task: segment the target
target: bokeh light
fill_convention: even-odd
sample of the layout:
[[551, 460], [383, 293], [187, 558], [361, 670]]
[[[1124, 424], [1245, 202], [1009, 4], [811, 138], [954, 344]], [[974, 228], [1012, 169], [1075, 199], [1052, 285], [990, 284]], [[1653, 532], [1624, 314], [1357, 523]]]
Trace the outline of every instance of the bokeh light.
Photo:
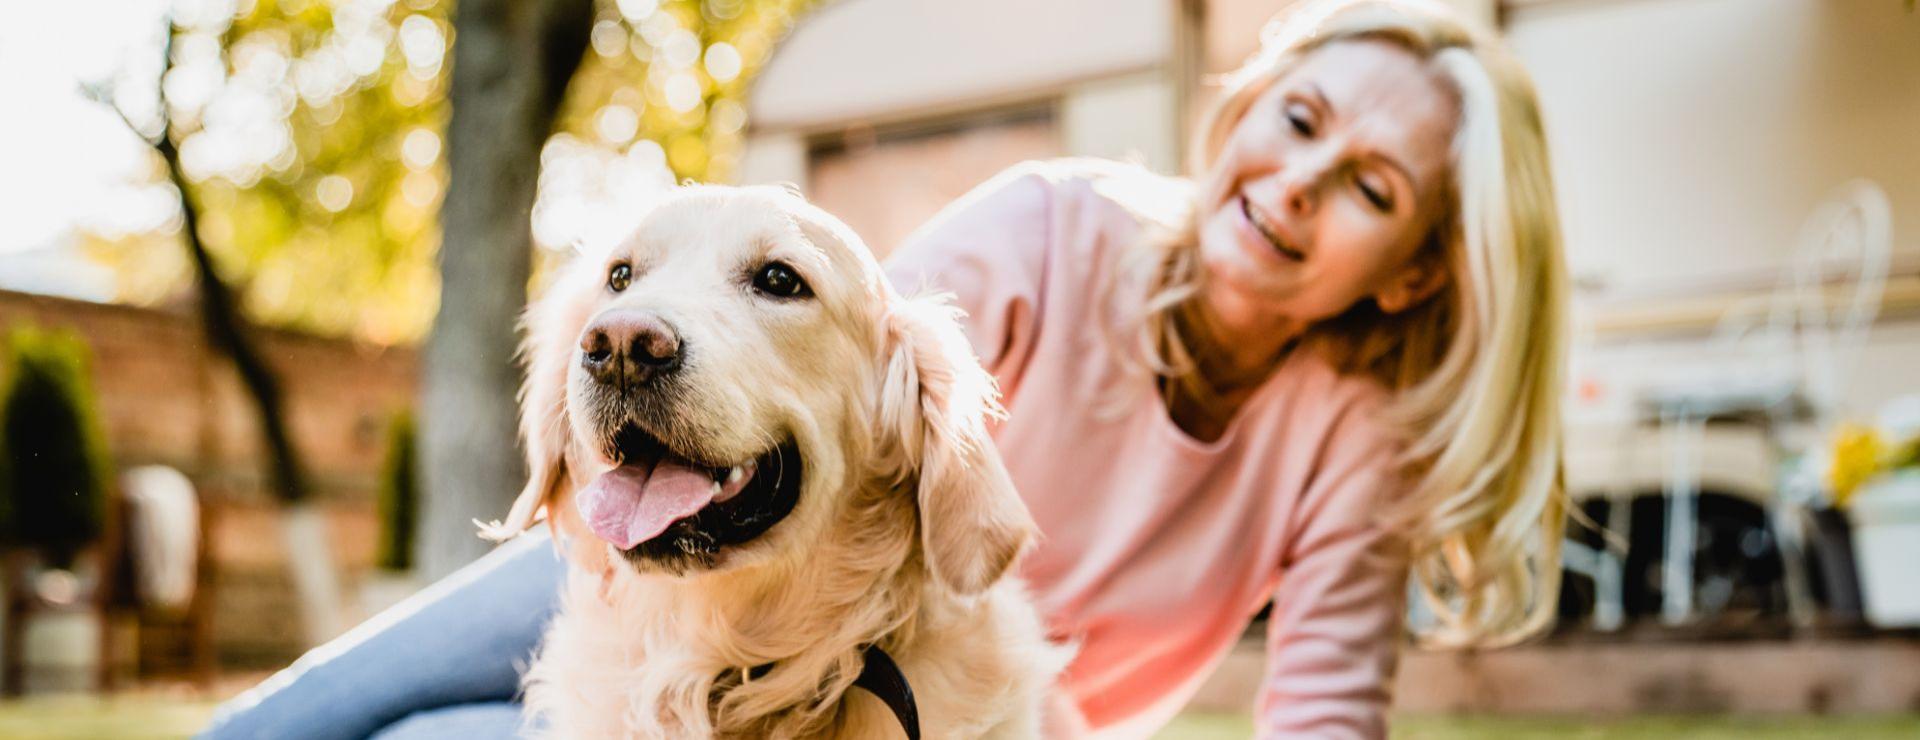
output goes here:
[[620, 14], [629, 21], [640, 21], [652, 15], [658, 9], [658, 0], [618, 0], [616, 5]]
[[538, 198], [532, 214], [535, 240], [543, 247], [558, 249], [577, 247], [598, 250], [610, 245], [630, 231], [649, 206], [675, 185], [673, 176], [658, 145], [648, 140], [639, 141], [625, 154], [612, 147], [592, 143], [567, 133], [554, 136], [542, 150]]
[[402, 144], [402, 160], [411, 169], [425, 169], [438, 160], [441, 152], [441, 138], [436, 132], [428, 128], [422, 127], [409, 131]]
[[639, 118], [635, 111], [627, 106], [615, 104], [602, 108], [596, 118], [596, 130], [602, 139], [613, 145], [622, 145], [632, 140], [639, 128]]
[[743, 61], [737, 49], [731, 44], [724, 42], [717, 42], [708, 48], [705, 59], [706, 69], [714, 81], [721, 83], [731, 82], [740, 74]]
[[315, 185], [315, 196], [322, 207], [331, 212], [337, 213], [346, 209], [353, 202], [354, 190], [352, 182], [339, 174], [325, 176]]

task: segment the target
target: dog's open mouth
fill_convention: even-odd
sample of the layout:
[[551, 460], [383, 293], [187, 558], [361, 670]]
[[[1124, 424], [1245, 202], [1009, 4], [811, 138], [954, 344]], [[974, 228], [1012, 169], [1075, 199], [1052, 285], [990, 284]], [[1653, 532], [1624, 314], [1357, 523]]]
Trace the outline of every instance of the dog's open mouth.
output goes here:
[[753, 540], [786, 516], [797, 502], [802, 462], [791, 440], [750, 459], [720, 464], [686, 458], [634, 424], [628, 424], [615, 437], [621, 465], [599, 477], [576, 495], [579, 512], [592, 532], [630, 557], [672, 564], [710, 564], [721, 548]]

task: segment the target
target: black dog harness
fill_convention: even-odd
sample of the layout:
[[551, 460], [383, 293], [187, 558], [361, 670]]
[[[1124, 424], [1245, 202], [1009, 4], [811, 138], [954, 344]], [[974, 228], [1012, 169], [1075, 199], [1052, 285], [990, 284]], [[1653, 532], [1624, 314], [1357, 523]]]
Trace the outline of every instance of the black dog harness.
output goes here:
[[916, 704], [910, 685], [897, 665], [888, 654], [876, 645], [870, 645], [863, 652], [863, 669], [853, 684], [865, 689], [879, 698], [887, 705], [901, 725], [908, 740], [920, 740], [920, 731]]
[[[902, 727], [908, 740], [920, 740], [920, 729], [916, 703], [910, 686], [904, 675], [892, 658], [877, 645], [868, 645], [862, 652], [863, 666], [853, 685], [867, 690], [885, 703]], [[766, 674], [774, 667], [771, 663], [755, 667], [748, 672], [749, 677], [757, 678]]]

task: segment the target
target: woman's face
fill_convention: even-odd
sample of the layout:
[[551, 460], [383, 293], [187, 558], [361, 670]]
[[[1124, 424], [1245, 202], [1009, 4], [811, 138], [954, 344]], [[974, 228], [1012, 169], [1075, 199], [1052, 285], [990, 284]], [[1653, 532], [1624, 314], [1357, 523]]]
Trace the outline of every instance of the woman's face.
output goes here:
[[1373, 297], [1389, 313], [1415, 305], [1445, 284], [1445, 266], [1435, 255], [1416, 256], [1444, 206], [1449, 150], [1458, 116], [1456, 100], [1437, 75], [1411, 53], [1386, 41], [1334, 42], [1311, 53], [1257, 97], [1235, 127], [1206, 178], [1200, 244], [1208, 275], [1208, 297], [1216, 309], [1256, 313], [1258, 318], [1305, 325], [1340, 314], [1362, 298]]

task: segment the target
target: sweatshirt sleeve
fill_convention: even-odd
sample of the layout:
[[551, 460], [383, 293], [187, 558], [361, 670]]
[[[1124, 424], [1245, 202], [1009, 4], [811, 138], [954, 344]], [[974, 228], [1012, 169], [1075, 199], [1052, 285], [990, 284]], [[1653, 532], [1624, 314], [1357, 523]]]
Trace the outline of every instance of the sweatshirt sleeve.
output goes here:
[[1040, 163], [1027, 163], [1008, 169], [951, 204], [913, 234], [888, 259], [884, 268], [897, 291], [908, 297], [930, 292], [949, 292], [966, 315], [962, 325], [978, 357], [1005, 389], [1010, 387], [1032, 344], [1047, 271], [1053, 185]]
[[1371, 420], [1370, 404], [1351, 404], [1326, 440], [1321, 464], [1304, 493], [1297, 527], [1283, 555], [1268, 628], [1267, 669], [1256, 707], [1259, 737], [1384, 738], [1387, 734], [1386, 716], [1402, 626], [1407, 570], [1404, 543], [1379, 520], [1387, 505], [1406, 484], [1395, 472], [1394, 449], [1387, 435]]

